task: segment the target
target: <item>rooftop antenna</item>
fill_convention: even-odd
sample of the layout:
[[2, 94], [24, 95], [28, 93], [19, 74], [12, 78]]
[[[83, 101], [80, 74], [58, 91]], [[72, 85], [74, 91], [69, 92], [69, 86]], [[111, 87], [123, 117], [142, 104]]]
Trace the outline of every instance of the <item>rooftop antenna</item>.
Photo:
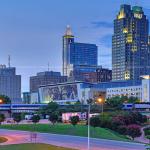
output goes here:
[[10, 59], [11, 61], [10, 55], [8, 55], [8, 66], [10, 69]]

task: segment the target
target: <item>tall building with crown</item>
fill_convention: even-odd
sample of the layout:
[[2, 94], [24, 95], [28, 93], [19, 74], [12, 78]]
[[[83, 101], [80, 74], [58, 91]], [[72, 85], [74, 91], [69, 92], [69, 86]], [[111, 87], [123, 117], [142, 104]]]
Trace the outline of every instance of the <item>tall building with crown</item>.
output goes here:
[[70, 26], [67, 26], [66, 32], [64, 36], [63, 37], [63, 75], [70, 77], [70, 76], [75, 77], [74, 80], [81, 80], [82, 77], [81, 72], [92, 72], [96, 71], [96, 70], [98, 63], [98, 49], [96, 45], [95, 44], [83, 43], [79, 43], [75, 42], [74, 37], [71, 30]]
[[142, 7], [136, 6], [130, 7], [132, 6], [128, 5], [124, 4], [125, 5], [121, 5], [120, 10], [115, 20], [114, 21], [114, 33], [112, 39], [112, 79], [115, 80], [139, 80], [141, 75], [143, 75], [150, 74], [149, 67], [150, 53], [148, 49], [148, 40], [149, 26], [149, 22], [146, 16], [143, 11]]

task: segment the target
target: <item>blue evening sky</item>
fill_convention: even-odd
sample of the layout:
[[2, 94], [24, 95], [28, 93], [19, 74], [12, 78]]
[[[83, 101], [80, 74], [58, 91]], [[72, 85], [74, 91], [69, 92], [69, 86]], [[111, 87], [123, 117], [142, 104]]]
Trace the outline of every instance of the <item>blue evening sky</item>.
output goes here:
[[62, 71], [62, 36], [65, 31], [66, 25], [71, 25], [76, 41], [80, 42], [95, 43], [100, 48], [98, 49], [99, 55], [99, 65], [102, 65], [104, 67], [111, 68], [111, 38], [113, 31], [113, 20], [118, 12], [121, 3], [125, 3], [133, 5], [139, 4], [143, 7], [145, 12], [150, 19], [150, 4], [149, 0], [82, 0], [0, 0], [0, 64], [7, 64], [7, 59], [8, 55], [11, 55], [11, 65], [17, 67], [17, 73], [22, 75], [22, 91], [29, 90], [29, 77], [36, 74], [38, 72], [47, 70], [47, 65], [49, 61], [50, 65], [50, 69], [56, 71]]

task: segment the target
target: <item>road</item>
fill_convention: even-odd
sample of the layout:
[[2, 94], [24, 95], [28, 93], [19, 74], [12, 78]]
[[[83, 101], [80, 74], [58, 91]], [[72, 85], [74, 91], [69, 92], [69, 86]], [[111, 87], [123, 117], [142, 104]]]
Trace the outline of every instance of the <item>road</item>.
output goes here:
[[[86, 150], [87, 148], [87, 138], [85, 137], [71, 136], [67, 135], [63, 135], [44, 133], [37, 133], [37, 138], [36, 142], [41, 143], [43, 143], [55, 145], [64, 147], [73, 148], [81, 150]], [[91, 146], [90, 150], [145, 150], [145, 149], [143, 144], [136, 143], [124, 142], [111, 140], [99, 139], [95, 139], [93, 137], [90, 141], [90, 146]], [[4, 136], [9, 139], [8, 140], [6, 143], [2, 143], [1, 145], [13, 144], [26, 143], [30, 143], [31, 141], [30, 136], [30, 132], [24, 131], [8, 130], [4, 129], [0, 129], [0, 136]]]

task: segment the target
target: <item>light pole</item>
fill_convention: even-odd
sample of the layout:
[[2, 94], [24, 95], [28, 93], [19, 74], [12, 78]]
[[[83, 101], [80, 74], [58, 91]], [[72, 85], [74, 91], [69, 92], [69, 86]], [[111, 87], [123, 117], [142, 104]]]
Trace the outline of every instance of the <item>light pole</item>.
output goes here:
[[97, 103], [101, 104], [102, 109], [102, 113], [103, 115], [104, 108], [103, 107], [103, 103], [104, 103], [102, 98], [98, 98], [97, 101]]
[[89, 102], [88, 109], [88, 150], [90, 150], [90, 107], [91, 107]]

